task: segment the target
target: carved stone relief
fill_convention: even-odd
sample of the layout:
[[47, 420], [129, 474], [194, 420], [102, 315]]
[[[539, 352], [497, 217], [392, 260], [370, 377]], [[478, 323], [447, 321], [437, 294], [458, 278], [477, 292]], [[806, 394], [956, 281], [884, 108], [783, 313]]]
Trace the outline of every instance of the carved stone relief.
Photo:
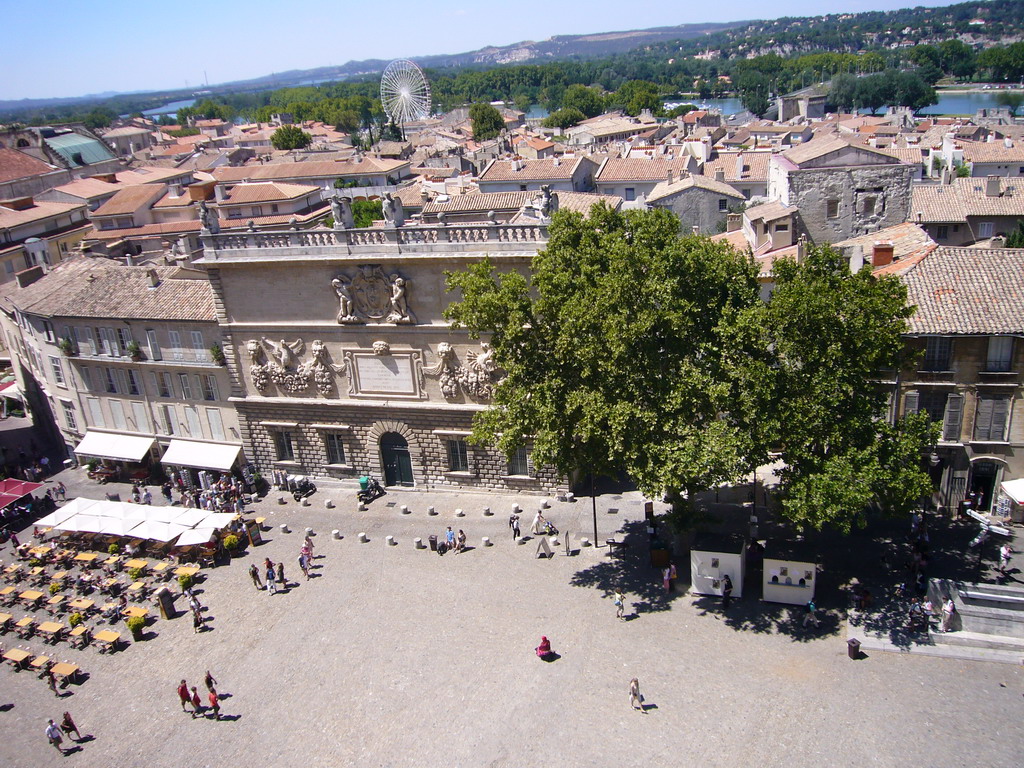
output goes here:
[[[262, 393], [271, 381], [284, 390], [294, 394], [306, 390], [312, 381], [321, 395], [329, 396], [334, 389], [333, 374], [345, 374], [345, 367], [331, 366], [326, 359], [326, 345], [320, 340], [314, 340], [310, 347], [310, 360], [300, 363], [297, 357], [303, 353], [304, 344], [301, 338], [288, 343], [284, 339], [274, 341], [263, 338], [259, 341], [249, 340], [246, 345], [250, 360], [250, 374], [254, 387]], [[265, 354], [264, 349], [269, 350], [269, 354]], [[265, 356], [270, 358], [263, 363]]]
[[414, 324], [416, 320], [409, 307], [408, 297], [409, 281], [397, 273], [387, 275], [379, 265], [362, 265], [354, 276], [343, 274], [332, 280], [332, 285], [338, 297], [339, 305], [337, 320], [338, 324], [353, 324], [374, 321], [379, 323]]
[[437, 361], [434, 365], [424, 368], [425, 375], [438, 377], [440, 389], [446, 399], [451, 400], [457, 398], [460, 389], [469, 397], [484, 402], [489, 402], [493, 395], [494, 387], [501, 381], [493, 356], [493, 351], [488, 343], [482, 343], [480, 352], [470, 351], [466, 353], [466, 364], [460, 364], [456, 358], [454, 349], [448, 342], [440, 342], [437, 348]]

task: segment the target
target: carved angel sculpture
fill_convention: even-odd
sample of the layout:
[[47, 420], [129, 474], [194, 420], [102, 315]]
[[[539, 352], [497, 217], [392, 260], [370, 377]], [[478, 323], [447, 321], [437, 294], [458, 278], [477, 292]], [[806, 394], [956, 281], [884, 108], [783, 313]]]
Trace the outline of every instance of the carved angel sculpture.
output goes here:
[[263, 344], [270, 349], [272, 356], [282, 368], [287, 369], [294, 367], [296, 355], [301, 354], [304, 345], [302, 340], [298, 339], [293, 342], [289, 343], [282, 339], [276, 342], [263, 338], [261, 340]]

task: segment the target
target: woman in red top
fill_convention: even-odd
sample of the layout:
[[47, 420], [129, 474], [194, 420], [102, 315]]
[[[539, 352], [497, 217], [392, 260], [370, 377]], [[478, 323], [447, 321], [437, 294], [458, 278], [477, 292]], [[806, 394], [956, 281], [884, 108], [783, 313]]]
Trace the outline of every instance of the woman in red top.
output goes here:
[[218, 697], [215, 691], [211, 690], [208, 695], [210, 705], [210, 709], [213, 711], [215, 719], [219, 721], [220, 718], [219, 711], [220, 710]]

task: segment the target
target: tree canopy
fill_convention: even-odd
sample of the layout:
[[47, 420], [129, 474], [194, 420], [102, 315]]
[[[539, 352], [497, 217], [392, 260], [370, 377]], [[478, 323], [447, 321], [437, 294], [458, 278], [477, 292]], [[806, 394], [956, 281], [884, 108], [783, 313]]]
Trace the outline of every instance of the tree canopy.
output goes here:
[[541, 122], [544, 127], [564, 129], [576, 125], [587, 117], [580, 110], [573, 108], [563, 108], [552, 113]]
[[497, 137], [504, 128], [505, 124], [500, 111], [492, 105], [483, 103], [472, 104], [469, 110], [469, 115], [472, 125], [474, 141], [482, 141]]
[[275, 149], [282, 150], [300, 149], [308, 146], [312, 141], [312, 136], [304, 131], [296, 125], [281, 125], [271, 136], [271, 142]]
[[879, 369], [897, 366], [908, 311], [902, 285], [894, 279], [875, 280], [868, 270], [853, 276], [830, 249], [812, 249], [806, 263], [779, 263], [775, 298], [767, 304], [760, 300], [757, 265], [727, 245], [691, 234], [680, 236], [678, 220], [665, 210], [616, 212], [596, 205], [588, 217], [564, 210], [553, 215], [547, 247], [533, 258], [529, 274], [497, 271], [488, 259], [446, 276], [448, 289], [462, 294], [445, 315], [475, 337], [486, 333], [505, 377], [495, 392], [493, 406], [476, 416], [472, 440], [512, 455], [520, 446], [531, 444], [535, 463], [554, 465], [562, 474], [628, 472], [645, 495], [676, 495], [682, 512], [695, 493], [744, 476], [778, 450], [789, 466], [782, 487], [784, 514], [801, 525], [851, 527], [872, 500], [900, 512], [927, 490], [928, 477], [920, 467], [921, 451], [932, 437], [927, 420], [915, 418], [889, 426], [883, 421], [885, 398], [873, 382]]

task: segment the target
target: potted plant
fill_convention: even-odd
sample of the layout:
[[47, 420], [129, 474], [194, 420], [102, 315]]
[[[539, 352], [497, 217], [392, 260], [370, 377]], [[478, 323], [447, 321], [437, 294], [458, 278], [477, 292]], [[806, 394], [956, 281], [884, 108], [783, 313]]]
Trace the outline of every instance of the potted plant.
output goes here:
[[49, 586], [49, 592], [52, 596], [56, 594], [62, 589], [62, 585], [58, 582], [52, 582]]
[[139, 361], [143, 359], [143, 355], [142, 350], [138, 342], [133, 340], [127, 344], [126, 350], [128, 354], [133, 361]]
[[234, 534], [228, 534], [223, 540], [223, 544], [225, 548], [230, 554], [234, 555], [240, 544], [240, 540], [238, 536]]
[[129, 576], [133, 581], [137, 581], [144, 573], [143, 569], [139, 568], [131, 568], [128, 572]]
[[94, 459], [90, 459], [86, 464], [86, 468], [89, 473], [95, 472], [99, 465], [98, 460]]
[[134, 640], [141, 640], [142, 632], [145, 626], [145, 618], [138, 616], [132, 616], [126, 620], [127, 627], [131, 633]]
[[194, 579], [193, 575], [185, 573], [178, 577], [178, 582], [183, 594], [194, 585]]
[[116, 543], [112, 543], [107, 547], [108, 554], [113, 556], [120, 554], [120, 546]]
[[58, 342], [58, 346], [63, 355], [68, 357], [75, 356], [77, 353], [74, 342], [68, 338], [61, 338]]
[[210, 348], [210, 353], [214, 362], [219, 365], [225, 365], [226, 361], [225, 355], [222, 347], [220, 343], [215, 342]]
[[72, 629], [79, 625], [83, 623], [84, 617], [81, 613], [75, 612], [70, 615], [68, 620], [69, 624]]

